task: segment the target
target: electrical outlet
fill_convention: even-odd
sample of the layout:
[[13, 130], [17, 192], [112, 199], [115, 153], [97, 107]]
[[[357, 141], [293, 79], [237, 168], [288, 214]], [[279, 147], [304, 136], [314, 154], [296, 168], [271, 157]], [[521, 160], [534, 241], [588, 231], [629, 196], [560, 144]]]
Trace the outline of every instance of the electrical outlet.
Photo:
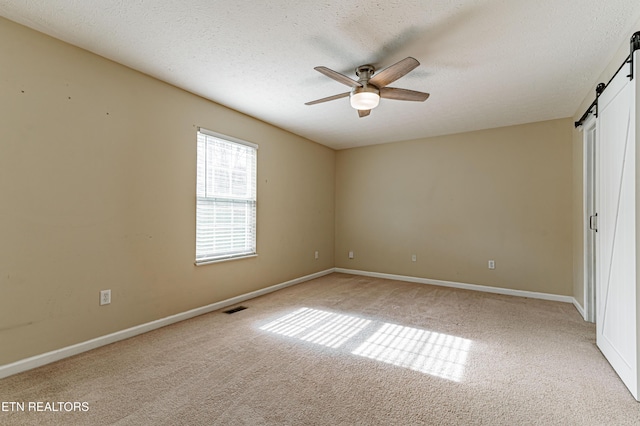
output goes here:
[[413, 254], [411, 258], [412, 262], [416, 262], [417, 260], [417, 255]]
[[100, 305], [106, 305], [111, 303], [111, 291], [110, 289], [108, 290], [104, 290], [100, 291]]
[[315, 258], [316, 260], [319, 259], [319, 251], [315, 251]]
[[348, 256], [349, 259], [353, 259], [354, 257], [354, 253], [353, 251], [349, 251]]
[[493, 260], [489, 260], [488, 263], [488, 268], [491, 269], [495, 269], [495, 261]]

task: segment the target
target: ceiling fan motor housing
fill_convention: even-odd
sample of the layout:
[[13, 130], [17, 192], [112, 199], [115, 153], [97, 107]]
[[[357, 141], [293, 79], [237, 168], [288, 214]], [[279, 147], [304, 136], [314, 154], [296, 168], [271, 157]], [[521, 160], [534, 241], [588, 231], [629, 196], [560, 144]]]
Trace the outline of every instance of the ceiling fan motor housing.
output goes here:
[[356, 68], [355, 72], [359, 78], [358, 82], [363, 85], [360, 87], [353, 87], [350, 94], [350, 99], [352, 107], [359, 110], [369, 110], [374, 108], [378, 105], [380, 96], [379, 94], [379, 90], [375, 85], [369, 84], [369, 80], [373, 75], [376, 69], [371, 65], [363, 65]]

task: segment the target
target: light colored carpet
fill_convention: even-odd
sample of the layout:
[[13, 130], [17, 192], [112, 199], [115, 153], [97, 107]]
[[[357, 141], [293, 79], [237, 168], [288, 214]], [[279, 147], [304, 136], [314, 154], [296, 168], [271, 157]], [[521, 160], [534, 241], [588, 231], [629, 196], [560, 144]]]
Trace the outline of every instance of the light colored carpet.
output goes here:
[[498, 425], [533, 424], [581, 425], [640, 424], [640, 408], [595, 346], [595, 326], [585, 323], [571, 304], [520, 298], [341, 274], [333, 274], [242, 303], [249, 308], [231, 315], [214, 312], [5, 379], [0, 380], [0, 401], [88, 402], [88, 412], [0, 412], [0, 425], [19, 425], [350, 425], [475, 424]]

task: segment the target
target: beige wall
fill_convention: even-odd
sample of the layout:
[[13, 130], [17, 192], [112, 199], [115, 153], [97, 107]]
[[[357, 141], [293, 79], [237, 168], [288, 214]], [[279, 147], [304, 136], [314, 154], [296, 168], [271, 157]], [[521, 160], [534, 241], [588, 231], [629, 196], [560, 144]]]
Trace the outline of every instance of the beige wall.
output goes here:
[[[551, 121], [339, 151], [336, 159], [336, 267], [565, 295], [572, 295], [571, 185], [572, 181], [571, 119]], [[488, 270], [488, 259], [496, 260], [496, 270]], [[348, 260], [348, 250], [354, 250], [355, 258]], [[417, 254], [417, 262], [411, 262], [411, 254]]]
[[[584, 308], [584, 244], [583, 231], [584, 227], [583, 202], [583, 175], [584, 171], [583, 162], [583, 134], [581, 128], [572, 130], [573, 170], [573, 183], [572, 187], [573, 215], [573, 295], [579, 304]], [[595, 89], [598, 83], [607, 83], [618, 69], [630, 52], [629, 40], [634, 31], [640, 31], [640, 20], [638, 20], [626, 38], [621, 43], [617, 51], [612, 53], [612, 58], [608, 64], [603, 64], [604, 69], [589, 91], [580, 105], [573, 118], [574, 122], [580, 119], [583, 114], [595, 98]]]
[[[333, 267], [335, 162], [334, 151], [208, 101], [104, 59], [0, 18], [0, 301], [0, 365], [39, 354]], [[195, 166], [197, 125], [258, 144], [258, 258], [195, 267]], [[99, 290], [112, 289], [112, 305], [98, 307]], [[314, 250], [320, 250], [320, 260], [314, 260]]]

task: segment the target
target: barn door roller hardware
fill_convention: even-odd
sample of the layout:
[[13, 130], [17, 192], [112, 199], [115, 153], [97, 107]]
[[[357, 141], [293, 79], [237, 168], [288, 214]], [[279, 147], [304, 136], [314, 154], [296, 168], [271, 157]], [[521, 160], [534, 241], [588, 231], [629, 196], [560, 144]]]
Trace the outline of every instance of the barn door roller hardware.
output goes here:
[[640, 50], [640, 31], [633, 33], [630, 39], [630, 53], [607, 83], [599, 83], [596, 88], [596, 98], [577, 122], [574, 123], [575, 127], [581, 126], [589, 114], [593, 113], [597, 118], [598, 114], [598, 98], [621, 69], [628, 63], [630, 64], [630, 74], [626, 76], [632, 81], [634, 77], [634, 67], [633, 54], [636, 50]]
[[630, 67], [630, 75], [627, 76], [631, 79], [633, 79], [634, 70], [633, 55], [634, 51], [640, 49], [640, 30], [632, 35], [630, 42], [630, 53], [629, 57]]

